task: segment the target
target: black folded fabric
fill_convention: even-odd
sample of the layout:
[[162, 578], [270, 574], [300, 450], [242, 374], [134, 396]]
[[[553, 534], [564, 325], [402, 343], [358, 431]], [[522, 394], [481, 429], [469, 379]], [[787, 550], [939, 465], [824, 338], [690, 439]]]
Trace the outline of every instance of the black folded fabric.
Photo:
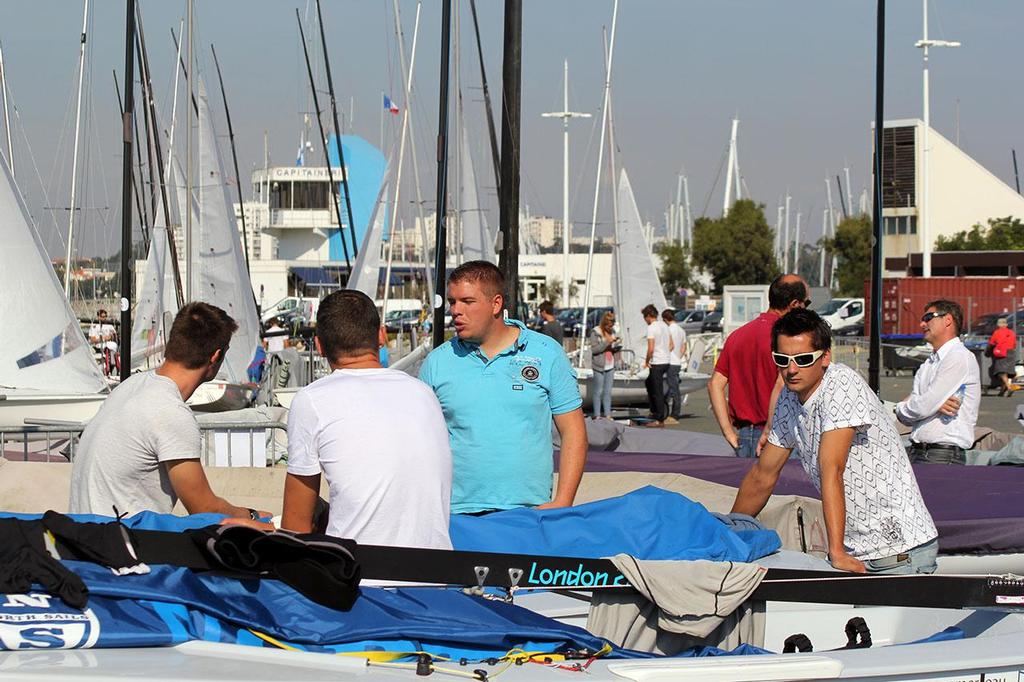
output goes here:
[[11, 593], [25, 593], [32, 589], [33, 584], [39, 585], [45, 591], [58, 597], [71, 607], [83, 609], [88, 603], [88, 590], [84, 582], [47, 551], [44, 540], [45, 527], [42, 521], [28, 521], [0, 518], [0, 592]]
[[285, 531], [267, 532], [239, 525], [224, 525], [186, 531], [197, 545], [217, 564], [230, 571], [256, 576], [278, 579], [316, 603], [339, 610], [349, 610], [357, 597], [361, 571], [352, 551], [356, 545], [353, 541], [312, 534], [296, 534]]
[[65, 515], [52, 511], [47, 511], [42, 518], [42, 525], [53, 534], [63, 547], [71, 551], [76, 559], [94, 562], [115, 569], [128, 568], [139, 564], [130, 547], [130, 530], [117, 521], [102, 523], [78, 522]]

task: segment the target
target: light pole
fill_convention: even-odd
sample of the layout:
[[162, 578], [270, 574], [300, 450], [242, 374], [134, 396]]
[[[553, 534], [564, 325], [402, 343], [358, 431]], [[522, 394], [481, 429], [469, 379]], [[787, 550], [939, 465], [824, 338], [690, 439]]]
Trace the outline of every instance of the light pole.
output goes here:
[[564, 66], [563, 103], [563, 110], [559, 112], [551, 112], [543, 113], [542, 117], [562, 118], [563, 122], [563, 221], [562, 230], [563, 252], [562, 303], [565, 307], [569, 307], [569, 248], [571, 235], [569, 217], [569, 121], [573, 118], [590, 118], [590, 113], [574, 112], [569, 110], [568, 97], [568, 63], [565, 59]]
[[922, 191], [923, 195], [919, 212], [920, 220], [920, 234], [922, 242], [923, 277], [931, 277], [931, 254], [932, 250], [931, 241], [930, 219], [929, 158], [929, 141], [930, 119], [929, 94], [929, 47], [947, 47], [951, 48], [960, 47], [961, 43], [956, 41], [932, 40], [928, 39], [928, 0], [922, 0], [923, 10], [923, 38], [915, 43], [915, 47], [921, 48], [923, 52], [923, 113], [924, 127], [922, 141]]

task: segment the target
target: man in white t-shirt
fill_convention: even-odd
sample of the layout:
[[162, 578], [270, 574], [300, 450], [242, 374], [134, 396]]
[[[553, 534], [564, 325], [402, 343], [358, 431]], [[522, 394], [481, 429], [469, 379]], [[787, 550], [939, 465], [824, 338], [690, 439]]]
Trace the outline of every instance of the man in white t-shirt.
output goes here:
[[146, 510], [169, 514], [179, 498], [189, 514], [209, 512], [255, 520], [270, 513], [235, 506], [212, 492], [200, 459], [200, 430], [195, 416], [186, 402], [199, 385], [216, 377], [238, 324], [221, 309], [200, 301], [184, 305], [174, 319], [165, 348], [163, 362], [157, 369], [132, 375], [111, 392], [84, 430], [72, 464], [69, 512], [105, 515], [132, 514]]
[[663, 427], [667, 414], [665, 396], [665, 376], [669, 369], [672, 343], [668, 327], [659, 317], [659, 312], [654, 305], [650, 304], [643, 309], [642, 313], [647, 326], [647, 348], [644, 366], [649, 369], [646, 385], [653, 421], [646, 423], [647, 427]]
[[377, 352], [387, 339], [373, 300], [357, 290], [340, 290], [326, 297], [319, 306], [315, 342], [317, 351], [327, 359], [333, 372], [300, 390], [292, 401], [288, 422], [288, 462], [281, 527], [298, 532], [312, 532], [322, 472], [328, 479], [330, 503], [326, 534], [352, 539], [364, 544], [451, 549], [449, 529], [452, 464], [448, 433], [441, 407], [431, 387], [403, 372], [382, 367]]
[[836, 569], [864, 573], [930, 573], [935, 571], [938, 548], [936, 527], [926, 507], [894, 423], [860, 375], [846, 365], [830, 362], [831, 331], [826, 323], [813, 311], [798, 308], [775, 322], [772, 331], [773, 360], [780, 368], [785, 385], [776, 405], [768, 442], [740, 486], [732, 511], [756, 516], [764, 506], [792, 449], [797, 451], [805, 472], [821, 493], [830, 561]]
[[666, 373], [666, 380], [667, 424], [677, 424], [680, 417], [683, 400], [680, 394], [679, 381], [679, 376], [684, 360], [683, 355], [686, 349], [686, 332], [678, 323], [675, 318], [675, 310], [669, 308], [662, 311], [662, 321], [668, 326], [671, 348], [669, 360], [669, 367]]
[[280, 318], [275, 317], [270, 320], [264, 333], [263, 342], [265, 350], [269, 353], [284, 351], [288, 344], [288, 336], [284, 327], [282, 326]]

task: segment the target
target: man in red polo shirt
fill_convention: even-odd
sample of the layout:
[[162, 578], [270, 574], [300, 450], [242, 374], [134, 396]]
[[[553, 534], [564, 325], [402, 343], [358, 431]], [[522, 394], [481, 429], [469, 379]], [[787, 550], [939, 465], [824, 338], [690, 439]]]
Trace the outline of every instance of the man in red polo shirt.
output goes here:
[[807, 284], [796, 274], [787, 274], [774, 279], [769, 288], [769, 310], [730, 334], [718, 359], [712, 378], [707, 384], [711, 405], [724, 437], [740, 457], [755, 458], [757, 454], [759, 440], [771, 413], [770, 408], [773, 396], [781, 387], [780, 375], [771, 355], [771, 330], [775, 321], [793, 309], [807, 307]]

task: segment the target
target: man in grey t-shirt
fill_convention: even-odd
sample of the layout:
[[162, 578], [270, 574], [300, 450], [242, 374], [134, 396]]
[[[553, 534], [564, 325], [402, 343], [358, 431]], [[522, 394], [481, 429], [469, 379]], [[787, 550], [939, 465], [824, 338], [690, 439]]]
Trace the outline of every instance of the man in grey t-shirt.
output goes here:
[[212, 493], [199, 458], [200, 438], [198, 422], [185, 402], [199, 385], [215, 378], [237, 325], [222, 309], [197, 301], [185, 305], [175, 318], [165, 348], [165, 360], [157, 370], [133, 375], [114, 390], [85, 429], [73, 463], [69, 512], [106, 515], [135, 513], [146, 510], [169, 514], [179, 498], [189, 513], [210, 512], [253, 519], [265, 514], [233, 505]]
[[563, 344], [564, 336], [564, 330], [561, 324], [556, 318], [554, 314], [554, 307], [551, 301], [544, 301], [539, 305], [539, 310], [541, 317], [544, 321], [541, 330], [542, 333], [552, 338], [560, 344]]

